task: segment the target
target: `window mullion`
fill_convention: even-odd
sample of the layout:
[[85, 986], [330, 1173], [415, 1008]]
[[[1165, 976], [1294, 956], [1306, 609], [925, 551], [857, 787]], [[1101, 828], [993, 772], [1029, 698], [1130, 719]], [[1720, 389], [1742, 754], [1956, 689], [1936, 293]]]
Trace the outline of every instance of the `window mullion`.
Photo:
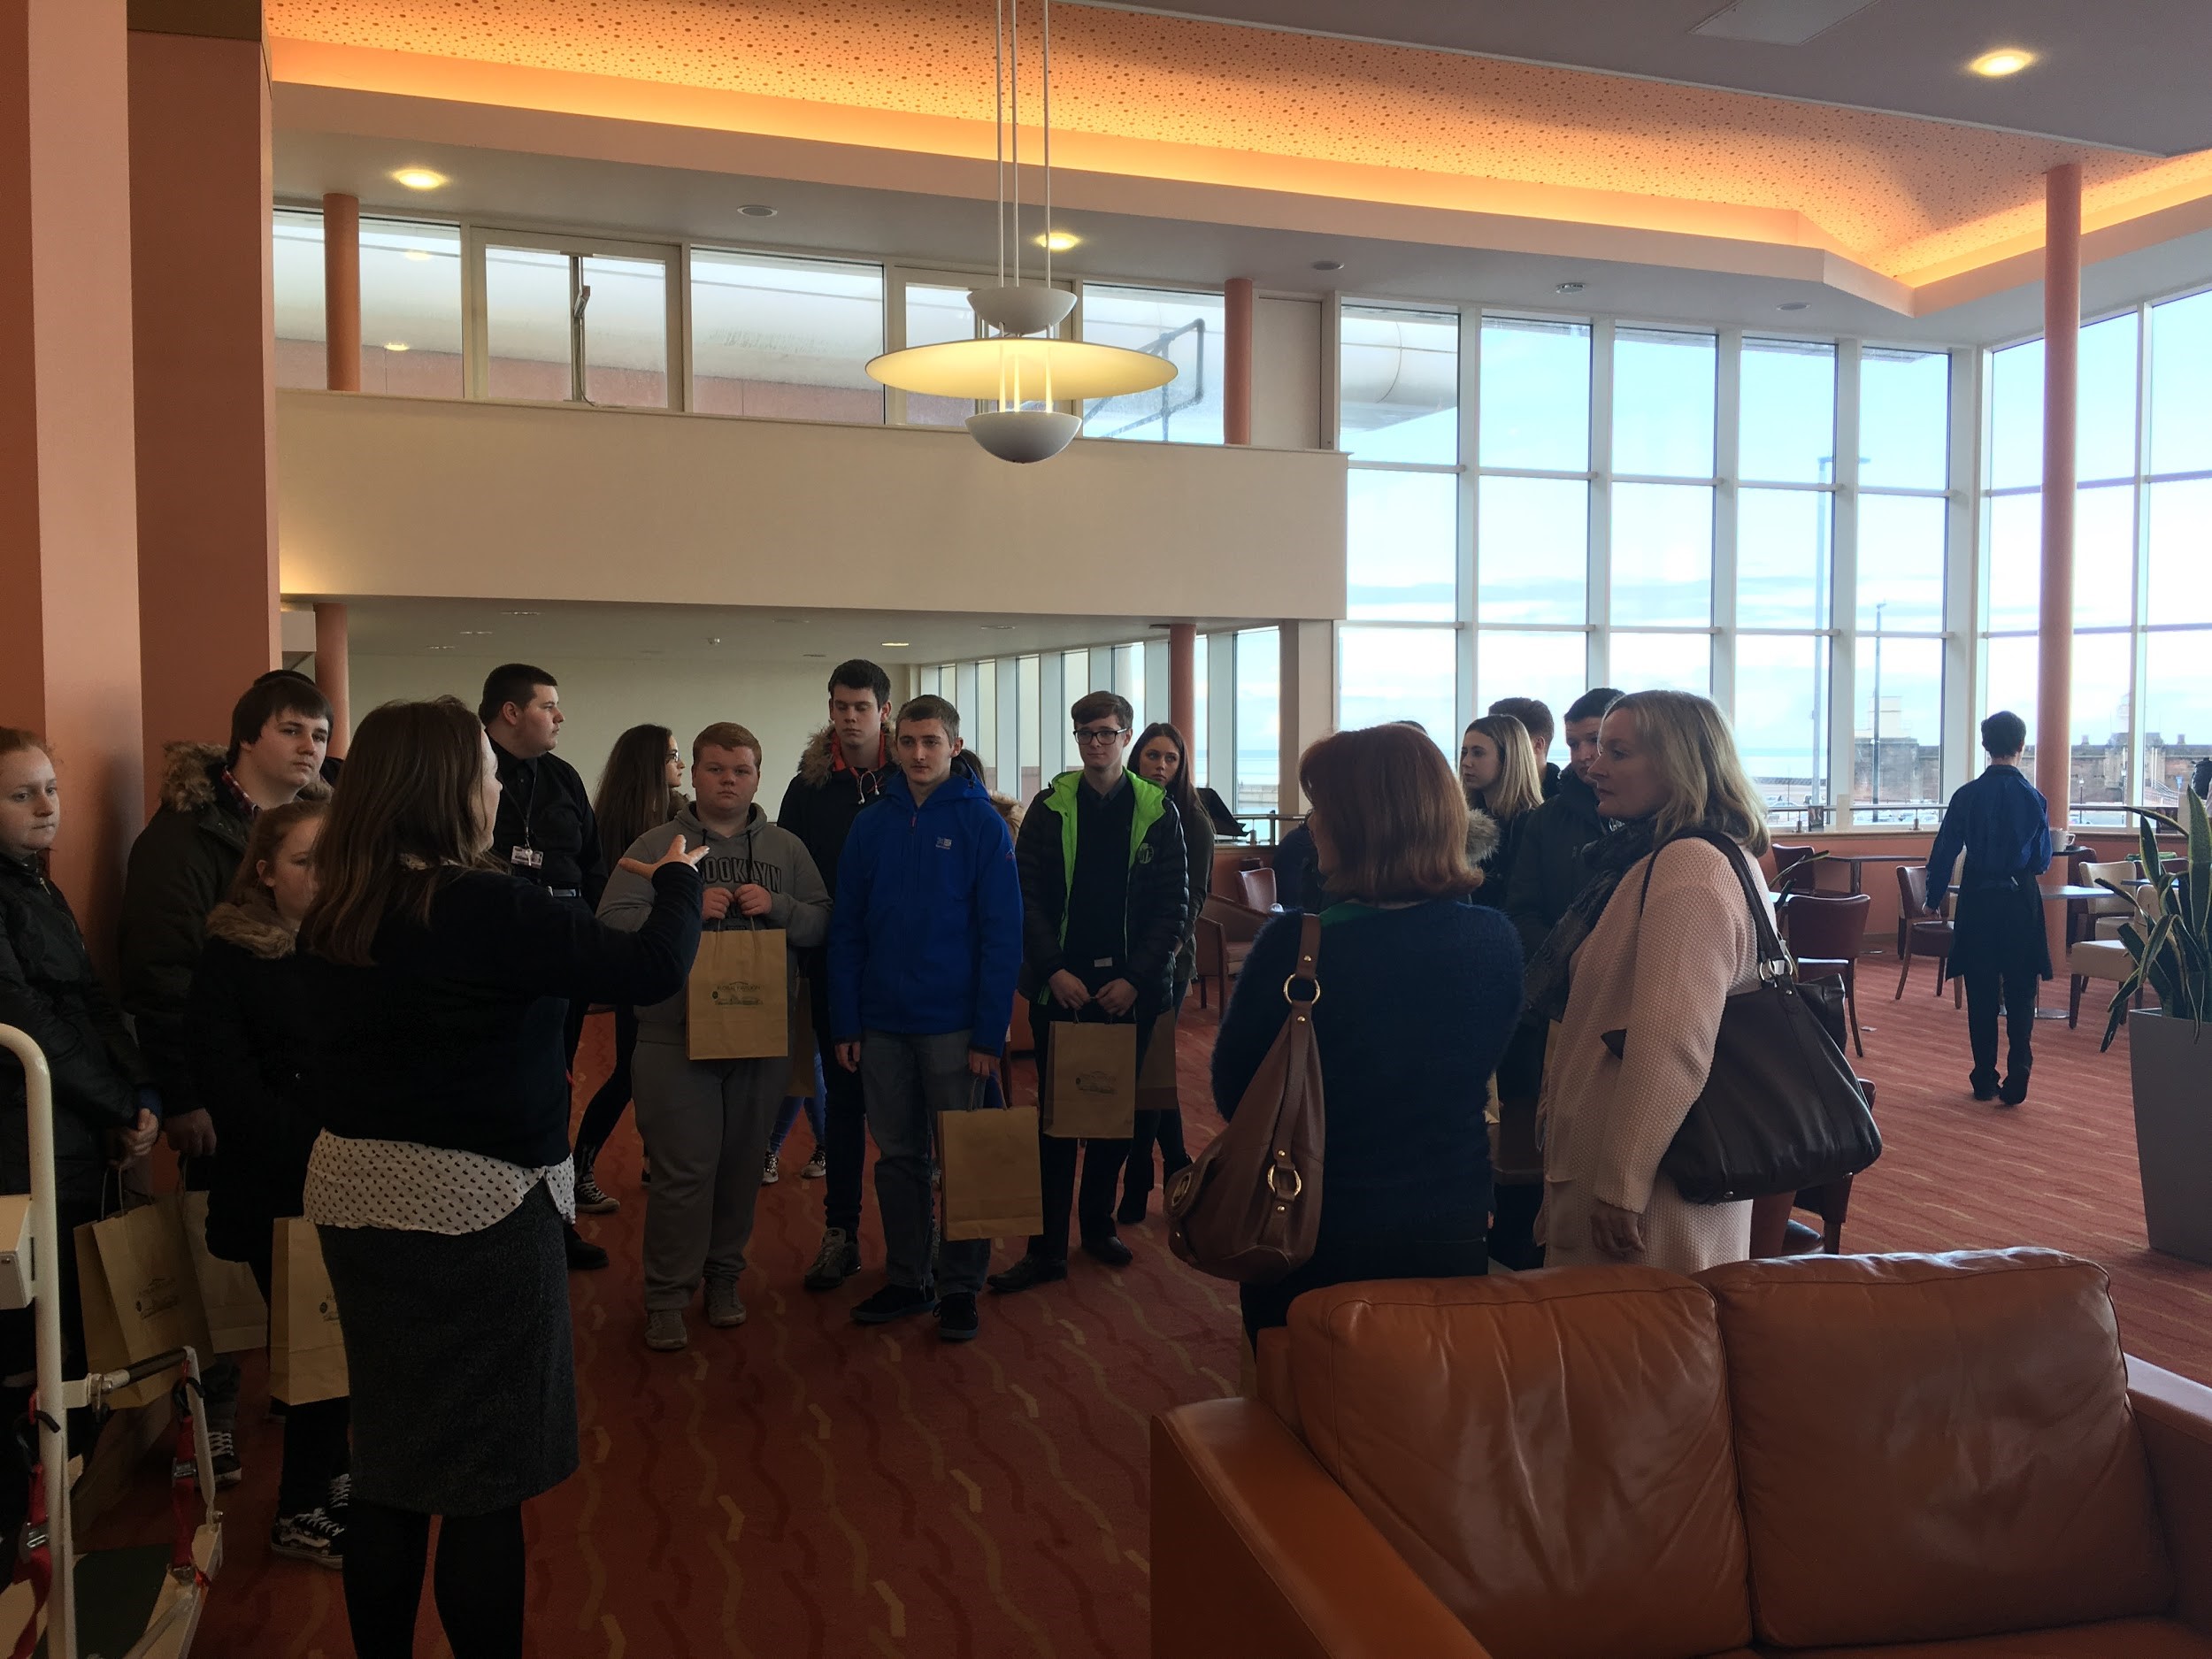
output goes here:
[[1716, 357], [1716, 482], [1713, 499], [1712, 554], [1709, 566], [1710, 616], [1714, 629], [1709, 672], [1712, 700], [1734, 720], [1736, 714], [1736, 646], [1743, 334], [1740, 329], [1723, 329], [1717, 334]]
[[1586, 673], [1589, 685], [1608, 684], [1610, 675], [1611, 488], [1615, 326], [1611, 319], [1594, 319], [1592, 323], [1590, 359], [1589, 438], [1591, 468], [1587, 565], [1587, 619], [1589, 626]]
[[1856, 660], [1858, 600], [1859, 463], [1863, 355], [1860, 340], [1838, 341], [1834, 448], [1834, 494], [1832, 498], [1830, 616], [1834, 631], [1830, 662], [1829, 792], [1836, 824], [1848, 828], [1853, 821], [1855, 785]]
[[[1455, 656], [1457, 724], [1461, 729], [1480, 712], [1476, 703], [1480, 557], [1477, 533], [1480, 484], [1478, 470], [1481, 421], [1480, 380], [1481, 317], [1479, 306], [1467, 304], [1460, 309], [1458, 379], [1458, 457], [1461, 466], [1457, 493], [1455, 557], [1457, 628]], [[1455, 740], [1446, 745], [1455, 755]]]

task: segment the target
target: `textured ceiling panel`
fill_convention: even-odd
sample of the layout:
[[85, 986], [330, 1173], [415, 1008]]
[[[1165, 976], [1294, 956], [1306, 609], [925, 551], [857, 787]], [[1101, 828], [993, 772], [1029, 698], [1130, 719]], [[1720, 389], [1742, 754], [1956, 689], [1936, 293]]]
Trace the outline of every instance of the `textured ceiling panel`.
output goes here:
[[[2084, 161], [2089, 216], [2212, 178], [2212, 152], [2165, 162], [1906, 118], [1441, 52], [1084, 7], [1055, 9], [1054, 118], [1062, 129], [1270, 155], [1800, 212], [1856, 258], [1887, 275], [1925, 271], [2040, 232], [2041, 173], [2062, 160]], [[988, 120], [992, 10], [979, 0], [267, 0], [271, 35], [910, 113]]]

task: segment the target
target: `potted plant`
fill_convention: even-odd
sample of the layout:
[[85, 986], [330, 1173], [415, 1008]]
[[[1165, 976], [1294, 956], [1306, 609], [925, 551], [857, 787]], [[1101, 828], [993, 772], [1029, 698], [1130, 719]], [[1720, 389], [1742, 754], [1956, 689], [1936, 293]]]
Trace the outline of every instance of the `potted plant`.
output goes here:
[[[2113, 1000], [2101, 1048], [2108, 1048], [2125, 1019], [2130, 1033], [2131, 1085], [2147, 1232], [2152, 1248], [2200, 1263], [2212, 1263], [2212, 1040], [2204, 1030], [2212, 1015], [2212, 831], [2204, 801], [2185, 789], [2177, 820], [2147, 818], [2141, 828], [2141, 861], [2147, 881], [2130, 896], [2136, 911], [2119, 929], [2133, 968]], [[2164, 823], [2184, 836], [2185, 854], [2179, 862], [2161, 856], [2153, 824]], [[2159, 1008], [2131, 1010], [2130, 1003], [2146, 986], [2157, 994]]]

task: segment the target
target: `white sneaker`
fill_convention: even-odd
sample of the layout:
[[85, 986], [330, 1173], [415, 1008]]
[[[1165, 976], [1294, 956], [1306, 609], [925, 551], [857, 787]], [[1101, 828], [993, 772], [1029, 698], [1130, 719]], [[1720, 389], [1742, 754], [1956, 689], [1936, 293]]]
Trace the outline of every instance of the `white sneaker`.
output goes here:
[[818, 1146], [802, 1171], [802, 1178], [807, 1179], [820, 1179], [825, 1178], [826, 1171], [826, 1153]]
[[780, 1179], [780, 1164], [778, 1153], [772, 1151], [766, 1155], [760, 1184], [764, 1186], [775, 1185]]
[[302, 1514], [279, 1517], [272, 1527], [271, 1553], [276, 1555], [311, 1562], [332, 1570], [343, 1568], [344, 1527], [319, 1507]]
[[648, 1310], [645, 1339], [648, 1348], [656, 1351], [670, 1352], [682, 1350], [687, 1347], [688, 1338], [682, 1310], [675, 1309]]

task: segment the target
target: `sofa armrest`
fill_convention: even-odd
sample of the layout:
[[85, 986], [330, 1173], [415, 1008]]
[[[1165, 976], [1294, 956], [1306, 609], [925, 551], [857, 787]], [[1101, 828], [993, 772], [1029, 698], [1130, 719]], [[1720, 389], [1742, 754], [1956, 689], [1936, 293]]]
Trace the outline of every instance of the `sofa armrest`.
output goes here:
[[1277, 1417], [1254, 1402], [1225, 1399], [1182, 1407], [1154, 1417], [1151, 1430], [1152, 1659], [1218, 1659], [1230, 1655], [1265, 1654], [1275, 1659], [1489, 1659], [1486, 1651], [1391, 1547]]
[[2131, 1401], [2148, 1459], [2177, 1589], [2174, 1616], [2201, 1636], [2212, 1640], [2212, 1389], [2130, 1356], [2126, 1360]]

